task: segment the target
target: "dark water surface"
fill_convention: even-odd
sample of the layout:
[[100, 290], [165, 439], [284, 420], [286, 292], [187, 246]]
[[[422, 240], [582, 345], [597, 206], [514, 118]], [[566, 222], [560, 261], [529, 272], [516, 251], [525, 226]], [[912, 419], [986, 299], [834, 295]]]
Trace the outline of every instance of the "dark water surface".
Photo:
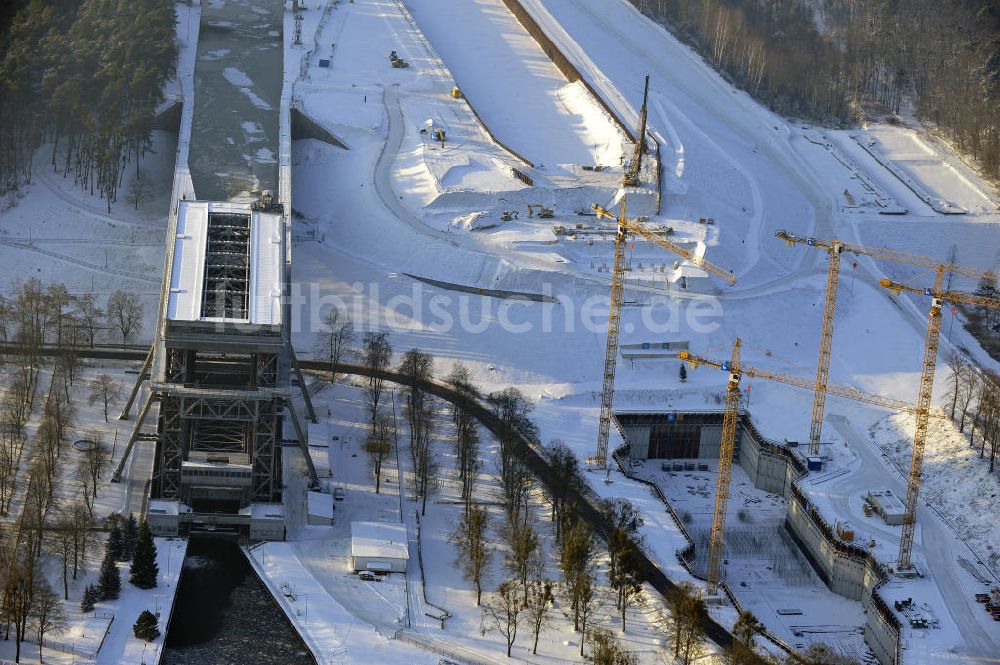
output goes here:
[[317, 665], [312, 658], [274, 599], [258, 578], [235, 543], [218, 539], [194, 538], [190, 542], [162, 660], [163, 665]]

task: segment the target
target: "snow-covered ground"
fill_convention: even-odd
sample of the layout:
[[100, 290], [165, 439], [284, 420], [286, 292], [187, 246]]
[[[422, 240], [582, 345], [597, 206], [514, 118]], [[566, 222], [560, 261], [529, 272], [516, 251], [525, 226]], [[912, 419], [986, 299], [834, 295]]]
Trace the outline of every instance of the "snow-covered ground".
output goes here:
[[[143, 608], [160, 613], [162, 630], [170, 613], [186, 545], [184, 540], [156, 539], [160, 574], [158, 587], [147, 592], [128, 584], [129, 564], [121, 563], [122, 595], [118, 600], [98, 603], [94, 612], [84, 615], [78, 607], [86, 585], [96, 583], [106, 535], [102, 531], [81, 562], [79, 575], [68, 583], [69, 599], [61, 603], [65, 618], [65, 627], [46, 636], [43, 652], [45, 662], [108, 664], [155, 659], [163, 643], [163, 637], [147, 645], [132, 636], [132, 626]], [[121, 483], [110, 483], [111, 470], [120, 459], [134, 423], [116, 419], [138, 370], [137, 365], [120, 361], [85, 361], [70, 391], [73, 413], [70, 435], [60, 454], [59, 477], [55, 485], [52, 512], [69, 511], [80, 501], [83, 488], [76, 469], [86, 442], [99, 437], [111, 455], [113, 461], [102, 472], [93, 506], [93, 517], [98, 524], [111, 513], [140, 514], [146, 484], [145, 469], [137, 456], [126, 466]], [[35, 412], [26, 429], [27, 438], [21, 456], [15, 493], [12, 500], [8, 519], [16, 519], [23, 509], [29, 460], [34, 453], [42, 403], [51, 381], [51, 370], [42, 369]], [[109, 421], [105, 423], [101, 401], [91, 403], [89, 398], [95, 377], [106, 373], [123, 388], [119, 396], [110, 403]], [[40, 561], [45, 576], [57, 593], [62, 594], [62, 568], [55, 555], [45, 554]], [[37, 647], [33, 634], [29, 632], [28, 641], [22, 645], [22, 662], [37, 663]], [[0, 659], [13, 658], [15, 644], [11, 641], [1, 641]], [[6, 368], [0, 374], [0, 385], [8, 386], [13, 372]]]
[[569, 84], [535, 40], [523, 28], [503, 4], [492, 0], [410, 0], [406, 5], [423, 33], [439, 53], [460, 87], [495, 134], [535, 164], [619, 165], [622, 158], [621, 134], [579, 83]]
[[[317, 463], [333, 470], [328, 484], [345, 489], [345, 500], [336, 502], [334, 526], [308, 526], [293, 518], [291, 543], [271, 543], [252, 547], [247, 556], [264, 575], [283, 608], [310, 645], [316, 644], [324, 657], [331, 653], [343, 663], [369, 663], [374, 658], [399, 658], [403, 645], [414, 647], [465, 663], [501, 663], [504, 659], [502, 638], [493, 631], [483, 632], [481, 611], [475, 604], [474, 586], [462, 579], [454, 564], [456, 553], [448, 538], [460, 518], [462, 507], [452, 444], [453, 433], [446, 407], [437, 413], [438, 433], [434, 454], [439, 461], [438, 488], [428, 502], [426, 516], [418, 518], [419, 505], [414, 494], [405, 419], [399, 411], [398, 448], [385, 464], [380, 494], [376, 495], [369, 461], [363, 449], [366, 400], [359, 385], [340, 383], [325, 388], [314, 399], [320, 422], [310, 431]], [[355, 519], [406, 523], [409, 532], [410, 560], [406, 575], [391, 574], [382, 582], [362, 582], [350, 568], [350, 525]], [[489, 537], [494, 556], [484, 583], [484, 599], [507, 575], [501, 566], [504, 546], [496, 531], [504, 519], [496, 476], [498, 444], [483, 431], [480, 457], [482, 469], [474, 499], [489, 508], [492, 525]], [[523, 626], [513, 656], [548, 665], [578, 659], [580, 634], [573, 631], [562, 600], [557, 600], [551, 625], [540, 637], [537, 654], [531, 654], [529, 631]], [[645, 664], [659, 662], [659, 648], [665, 637], [658, 623], [663, 606], [650, 594], [641, 607], [628, 611], [626, 638]], [[537, 491], [532, 502], [543, 537], [545, 578], [559, 578], [548, 508]], [[595, 620], [601, 626], [620, 630], [620, 620], [610, 598], [603, 598]], [[301, 497], [302, 482], [292, 470], [288, 501]], [[643, 533], [654, 542], [660, 539], [656, 524], [648, 519]], [[442, 630], [436, 617], [442, 608], [451, 614]], [[399, 394], [387, 396], [389, 403], [402, 401]], [[417, 548], [421, 549], [423, 569], [418, 565]]]
[[[575, 86], [567, 86], [499, 0], [469, 2], [361, 0], [303, 11], [303, 46], [286, 47], [286, 70], [296, 76], [295, 104], [349, 146], [347, 151], [309, 140], [293, 145], [294, 279], [293, 341], [303, 356], [312, 351], [323, 305], [343, 304], [360, 331], [386, 329], [397, 352], [416, 347], [435, 355], [439, 375], [460, 359], [485, 390], [515, 385], [534, 399], [543, 440], [563, 439], [582, 457], [593, 453], [604, 350], [610, 241], [593, 218], [574, 214], [592, 202], [608, 203], [620, 175], [618, 131]], [[586, 75], [617, 106], [639, 107], [644, 73], [651, 74], [650, 129], [662, 142], [664, 213], [649, 222], [674, 227], [676, 237], [737, 274], [739, 286], [724, 289], [641, 242], [632, 246], [621, 342], [689, 341], [698, 354], [724, 360], [736, 335], [751, 342], [744, 357], [753, 364], [806, 377], [814, 372], [826, 267], [822, 254], [804, 247], [787, 248], [772, 237], [777, 229], [881, 245], [946, 259], [954, 244], [961, 264], [996, 267], [1000, 243], [997, 195], [943, 143], [922, 130], [875, 124], [862, 132], [928, 193], [968, 209], [968, 215], [939, 216], [844, 131], [829, 131], [778, 118], [729, 85], [695, 54], [622, 0], [523, 0], [547, 30], [562, 31], [588, 58]], [[174, 147], [168, 134], [155, 134], [156, 153], [144, 159], [157, 193], [136, 211], [123, 200], [108, 215], [104, 206], [49, 169], [47, 150], [40, 150], [33, 184], [0, 213], [0, 281], [6, 288], [28, 275], [66, 283], [73, 292], [107, 293], [119, 287], [145, 294], [147, 332], [155, 316]], [[949, 424], [929, 438], [924, 493], [937, 512], [921, 507], [916, 555], [928, 577], [885, 586], [888, 600], [911, 596], [928, 604], [942, 627], [925, 633], [907, 631], [906, 662], [946, 662], [1000, 651], [1000, 632], [970, 597], [982, 585], [963, 563], [988, 576], [977, 557], [996, 568], [995, 496], [1000, 483]], [[336, 559], [339, 528], [301, 526], [290, 543], [254, 549], [270, 582], [313, 587], [304, 600], [282, 601], [295, 618], [308, 602], [319, 650], [339, 659], [342, 648], [399, 662], [435, 662], [427, 649], [459, 634], [464, 653], [489, 663], [500, 652], [492, 637], [479, 635], [467, 589], [455, 581], [443, 536], [451, 507], [436, 503], [427, 515], [435, 568], [428, 572], [430, 600], [459, 608], [444, 634], [432, 625], [411, 626], [422, 646], [378, 638], [372, 613], [395, 622], [406, 590], [395, 584], [358, 586]], [[931, 275], [908, 266], [844, 261], [831, 379], [908, 401], [915, 396], [927, 306], [925, 298], [891, 298], [876, 285], [882, 275], [929, 286]], [[831, 522], [848, 518], [891, 562], [899, 531], [859, 515], [859, 496], [873, 483], [898, 489], [904, 483], [912, 421], [860, 405], [830, 401], [824, 437], [833, 453], [830, 468], [847, 470], [833, 482], [802, 483]], [[718, 409], [725, 376], [705, 369], [678, 383], [676, 361], [619, 362], [616, 405], [622, 408]], [[612, 484], [593, 483], [601, 496], [629, 497], [643, 510], [648, 550], [672, 578], [688, 579], [674, 554], [685, 540], [648, 488], [615, 475]], [[811, 396], [780, 385], [750, 380], [750, 409], [763, 432], [775, 438], [805, 439]], [[372, 517], [402, 514], [410, 526], [412, 507], [396, 493], [372, 502], [360, 457], [325, 461], [351, 474], [344, 512]], [[314, 440], [339, 430], [344, 447], [359, 445], [364, 419], [356, 392], [331, 388], [333, 422], [318, 426]], [[963, 347], [987, 367], [997, 368], [946, 310], [941, 356]], [[793, 630], [775, 611], [776, 597], [751, 589], [735, 593], [776, 631]], [[532, 169], [489, 139], [464, 102], [449, 95], [457, 84], [500, 139], [545, 167]], [[476, 288], [550, 294], [558, 303], [509, 301], [478, 295]], [[555, 205], [556, 220], [527, 218], [526, 203]], [[606, 159], [614, 168], [601, 174], [556, 164], [592, 164]], [[473, 294], [430, 285], [410, 275], [473, 288]], [[512, 177], [512, 167], [528, 171], [538, 186], [530, 189]], [[412, 65], [394, 70], [386, 58], [392, 49]], [[186, 4], [180, 3], [181, 36], [190, 40]], [[447, 129], [444, 147], [420, 130]], [[576, 229], [576, 239], [553, 234], [554, 223]], [[570, 657], [558, 639], [545, 658]], [[181, 79], [193, 59], [189, 48], [182, 50]], [[500, 211], [521, 212], [511, 224], [499, 223]], [[907, 208], [903, 217], [879, 215], [887, 207]], [[315, 592], [330, 612], [317, 615]], [[971, 289], [972, 282], [956, 279], [955, 289]], [[295, 34], [288, 14], [285, 35]], [[685, 291], [676, 279], [690, 275]]]
[[[685, 47], [620, 1], [542, 1], [550, 16], [583, 48], [601, 74], [637, 107], [644, 71], [652, 73], [650, 124], [663, 140], [665, 208], [662, 221], [707, 244], [709, 259], [735, 269], [741, 284], [725, 291], [704, 283], [696, 290], [712, 294], [650, 292], [630, 274], [623, 317], [623, 343], [689, 340], [695, 352], [724, 360], [737, 334], [768, 350], [745, 353], [754, 364], [805, 376], [813, 373], [825, 277], [823, 256], [805, 248], [788, 249], [771, 236], [779, 228], [901, 248], [945, 259], [953, 242], [963, 263], [988, 266], [996, 260], [998, 215], [971, 206], [969, 215], [945, 218], [935, 214], [865, 151], [850, 152], [835, 132], [844, 160], [806, 138], [817, 130], [781, 120], [730, 87]], [[358, 140], [384, 145], [381, 131], [354, 135], [350, 154], [309, 143], [295, 145], [295, 205], [319, 241], [298, 244], [294, 271], [306, 299], [294, 338], [299, 349], [311, 349], [318, 308], [331, 302], [345, 305], [361, 329], [389, 329], [397, 351], [417, 346], [441, 359], [465, 361], [485, 388], [515, 385], [539, 400], [536, 415], [545, 440], [563, 438], [583, 456], [592, 453], [605, 334], [599, 306], [589, 313], [597, 324], [586, 325], [586, 299], [603, 295], [608, 277], [599, 269], [611, 259], [608, 240], [555, 240], [547, 225], [528, 220], [479, 232], [473, 245], [463, 233], [427, 234], [406, 215], [383, 213], [377, 196], [379, 167], [367, 159], [359, 169]], [[860, 261], [845, 264], [834, 347], [833, 381], [905, 399], [914, 399], [927, 303], [901, 298], [896, 306], [876, 284], [883, 274], [920, 283], [929, 276], [907, 267]], [[642, 361], [619, 363], [617, 403], [620, 407], [718, 408], [724, 376], [707, 371], [693, 374], [683, 387], [676, 382], [676, 362]], [[805, 439], [811, 396], [780, 386], [751, 380], [751, 410], [764, 431], [777, 438]], [[685, 576], [673, 554], [684, 541], [646, 489], [620, 479], [596, 491], [635, 498], [651, 523], [664, 527], [647, 546], [671, 575]], [[516, 303], [460, 295], [410, 279], [411, 274], [461, 284], [554, 294], [559, 304]], [[445, 62], [470, 36], [440, 29], [441, 16], [410, 7]], [[465, 58], [462, 77], [485, 87], [492, 79], [489, 58]], [[885, 414], [848, 402], [829, 409], [867, 427]], [[673, 262], [636, 243], [632, 261], [651, 273]], [[917, 172], [928, 190], [945, 194], [947, 170]], [[876, 196], [912, 212], [896, 219], [877, 214]], [[398, 171], [392, 185], [403, 200], [420, 200]], [[842, 191], [850, 186], [871, 205], [849, 209]], [[954, 328], [951, 343], [976, 348], [962, 329]], [[707, 229], [693, 223], [701, 216], [715, 217], [716, 225]], [[845, 442], [828, 423], [827, 435], [836, 448]], [[318, 184], [345, 183], [332, 198]], [[409, 213], [427, 220], [428, 210], [410, 206]], [[485, 18], [466, 31], [490, 29]], [[399, 74], [386, 70], [377, 77], [388, 82]], [[871, 190], [855, 183], [861, 171]], [[968, 195], [947, 194], [962, 205]], [[340, 117], [363, 106], [336, 110]], [[952, 629], [945, 639], [964, 640]], [[969, 596], [951, 599], [973, 606]], [[346, 219], [364, 219], [364, 225], [346, 223]], [[773, 611], [764, 621], [780, 623]], [[973, 652], [986, 646], [968, 641]]]

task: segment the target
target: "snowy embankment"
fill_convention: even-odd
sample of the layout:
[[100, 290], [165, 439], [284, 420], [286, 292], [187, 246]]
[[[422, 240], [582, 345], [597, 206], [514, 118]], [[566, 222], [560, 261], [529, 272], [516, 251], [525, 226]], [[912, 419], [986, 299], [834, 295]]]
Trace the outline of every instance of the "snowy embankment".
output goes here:
[[368, 665], [372, 663], [410, 663], [417, 665], [437, 663], [438, 657], [415, 651], [412, 646], [393, 640], [391, 636], [382, 636], [368, 625], [362, 624], [339, 603], [331, 597], [302, 564], [291, 543], [276, 542], [259, 545], [244, 551], [257, 574], [265, 583], [318, 662], [336, 662], [346, 664]]
[[495, 134], [533, 162], [553, 166], [561, 164], [618, 164], [622, 154], [622, 135], [607, 115], [586, 93], [581, 85], [569, 84], [545, 53], [503, 5], [492, 0], [422, 0], [406, 4], [421, 30], [439, 53], [463, 91]]
[[[156, 538], [157, 562], [159, 569], [158, 586], [149, 590], [139, 589], [128, 582], [129, 569], [127, 564], [119, 564], [122, 580], [122, 591], [119, 599], [98, 604], [98, 609], [113, 613], [114, 617], [108, 634], [100, 648], [96, 661], [96, 665], [118, 665], [125, 663], [159, 662], [165, 644], [167, 625], [171, 616], [187, 547], [187, 539]], [[149, 610], [160, 617], [159, 628], [162, 634], [150, 643], [134, 637], [133, 624], [143, 610]]]

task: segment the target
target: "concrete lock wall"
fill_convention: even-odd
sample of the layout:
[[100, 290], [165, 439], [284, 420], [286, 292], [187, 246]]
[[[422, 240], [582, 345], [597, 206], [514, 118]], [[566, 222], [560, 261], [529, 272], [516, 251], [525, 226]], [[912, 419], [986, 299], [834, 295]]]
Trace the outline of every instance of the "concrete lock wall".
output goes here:
[[624, 437], [629, 442], [629, 454], [632, 459], [641, 460], [647, 459], [648, 455], [648, 447], [650, 435], [650, 427], [646, 425], [622, 426]]
[[769, 452], [781, 447], [765, 441], [754, 428], [747, 415], [741, 422], [741, 443], [737, 460], [753, 480], [755, 487], [781, 495], [789, 502], [786, 527], [817, 573], [832, 591], [851, 599], [860, 601], [865, 609], [866, 619], [864, 638], [881, 665], [897, 665], [900, 643], [901, 627], [877, 592], [877, 588], [888, 578], [871, 556], [861, 556], [852, 549], [841, 546], [835, 535], [814, 509], [810, 508], [795, 483], [802, 474], [802, 470], [796, 468], [791, 454], [781, 448], [780, 455]]
[[[718, 459], [720, 455], [722, 429], [721, 425], [702, 425], [699, 434], [699, 447], [698, 458]], [[739, 440], [735, 444], [739, 446]], [[739, 438], [739, 433], [736, 437]]]

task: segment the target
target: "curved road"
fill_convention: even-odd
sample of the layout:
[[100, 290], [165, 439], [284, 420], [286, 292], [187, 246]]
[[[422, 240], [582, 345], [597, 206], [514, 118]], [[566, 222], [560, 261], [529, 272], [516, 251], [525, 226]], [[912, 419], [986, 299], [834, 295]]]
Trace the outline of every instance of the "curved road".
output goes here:
[[[966, 655], [986, 659], [1000, 654], [1000, 643], [995, 642], [980, 622], [985, 614], [964, 588], [956, 573], [956, 554], [950, 549], [956, 538], [932, 511], [921, 502], [918, 509], [920, 552], [926, 564], [964, 642]], [[860, 467], [836, 482], [839, 490], [828, 489], [827, 493], [838, 514], [848, 516], [852, 514], [849, 502], [851, 495], [868, 488], [889, 488], [898, 496], [905, 496], [906, 486], [904, 479], [894, 467], [890, 467], [873, 448], [871, 442], [860, 436], [849, 419], [839, 414], [830, 414], [827, 419], [861, 459]], [[899, 542], [900, 531], [879, 528], [878, 523], [866, 523], [864, 528], [876, 531], [888, 542]]]

